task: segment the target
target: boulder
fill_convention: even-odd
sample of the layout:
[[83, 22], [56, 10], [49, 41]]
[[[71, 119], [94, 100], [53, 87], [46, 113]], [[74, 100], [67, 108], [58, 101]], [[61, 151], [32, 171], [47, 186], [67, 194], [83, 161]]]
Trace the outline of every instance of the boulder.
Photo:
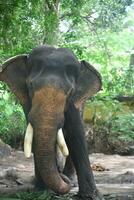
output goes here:
[[11, 154], [11, 150], [12, 150], [10, 146], [6, 144], [0, 139], [0, 158], [8, 156], [12, 155]]

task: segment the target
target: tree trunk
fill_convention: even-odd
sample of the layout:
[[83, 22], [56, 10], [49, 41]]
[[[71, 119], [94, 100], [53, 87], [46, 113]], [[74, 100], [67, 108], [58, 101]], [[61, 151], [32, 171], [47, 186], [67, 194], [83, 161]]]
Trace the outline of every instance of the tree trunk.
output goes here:
[[134, 92], [134, 74], [133, 76], [134, 72], [134, 48], [133, 48], [130, 55], [129, 67], [127, 71], [126, 72], [126, 77], [125, 88], [127, 89], [127, 93], [133, 94]]
[[51, 0], [47, 0], [45, 1], [44, 10], [44, 19], [45, 17], [44, 24], [44, 38], [43, 43], [51, 45], [56, 45], [58, 44], [59, 30], [59, 0], [54, 1], [56, 2], [49, 1]]

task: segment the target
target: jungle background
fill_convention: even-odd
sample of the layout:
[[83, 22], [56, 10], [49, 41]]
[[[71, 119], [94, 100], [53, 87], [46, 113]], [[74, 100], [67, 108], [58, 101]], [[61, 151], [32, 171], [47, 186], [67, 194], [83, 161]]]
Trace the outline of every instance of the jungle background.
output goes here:
[[[0, 65], [7, 59], [18, 54], [29, 53], [35, 47], [41, 44], [56, 45], [54, 46], [65, 47], [72, 49], [79, 59], [88, 61], [101, 73], [103, 85], [102, 90], [96, 95], [87, 101], [84, 107], [83, 115], [85, 126], [87, 141], [88, 141], [89, 153], [98, 152], [107, 154], [134, 155], [134, 0], [59, 0], [0, 0]], [[10, 91], [7, 85], [0, 82], [0, 136], [1, 140], [13, 148], [22, 149], [23, 143], [23, 139], [26, 127], [26, 123], [22, 109], [17, 99]]]

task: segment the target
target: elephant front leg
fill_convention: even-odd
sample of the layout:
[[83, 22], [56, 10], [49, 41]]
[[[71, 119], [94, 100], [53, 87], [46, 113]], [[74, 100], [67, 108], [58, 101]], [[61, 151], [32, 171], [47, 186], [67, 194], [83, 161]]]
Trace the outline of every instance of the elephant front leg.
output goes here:
[[96, 187], [93, 175], [88, 156], [84, 134], [84, 130], [83, 125], [81, 121], [79, 110], [77, 110], [73, 104], [71, 104], [65, 114], [65, 121], [64, 130], [66, 133], [67, 134], [66, 139], [67, 144], [69, 149], [70, 155], [74, 164], [78, 178], [79, 190], [78, 196], [80, 199], [89, 200], [101, 200], [103, 199], [99, 193]]

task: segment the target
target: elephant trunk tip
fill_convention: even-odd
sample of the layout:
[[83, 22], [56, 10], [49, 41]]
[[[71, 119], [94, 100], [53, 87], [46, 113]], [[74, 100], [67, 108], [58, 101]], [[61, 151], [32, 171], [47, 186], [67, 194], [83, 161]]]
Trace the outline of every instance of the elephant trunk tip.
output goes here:
[[64, 194], [68, 193], [70, 190], [70, 185], [63, 181], [62, 182], [57, 190], [57, 191], [54, 192], [64, 195], [62, 194]]
[[69, 192], [71, 188], [69, 182], [62, 177], [62, 174], [61, 176], [57, 170], [54, 172], [55, 173], [48, 175], [50, 176], [44, 176], [46, 175], [45, 173], [43, 177], [42, 175], [42, 177], [44, 182], [48, 187], [49, 188], [55, 192], [55, 193], [60, 194], [62, 195], [67, 193]]

